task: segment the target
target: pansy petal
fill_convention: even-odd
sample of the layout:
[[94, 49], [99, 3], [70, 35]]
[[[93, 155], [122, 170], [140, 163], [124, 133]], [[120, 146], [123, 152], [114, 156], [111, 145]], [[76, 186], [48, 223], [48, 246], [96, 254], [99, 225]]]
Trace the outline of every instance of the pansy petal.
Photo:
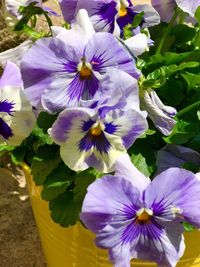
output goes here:
[[[174, 228], [169, 227], [171, 231], [166, 231], [163, 227], [152, 223], [142, 226], [141, 233], [137, 244], [132, 251], [132, 256], [140, 259], [153, 261], [157, 262], [158, 266], [175, 267], [180, 258], [180, 254], [182, 254], [184, 250], [183, 239], [182, 235], [183, 231], [183, 226], [177, 224], [173, 224]], [[173, 239], [173, 235], [176, 235], [177, 238]]]
[[7, 115], [3, 116], [3, 119], [6, 124], [12, 129], [12, 136], [6, 140], [7, 144], [12, 145], [20, 145], [23, 140], [32, 132], [36, 119], [34, 114], [33, 114], [31, 105], [30, 104], [27, 100], [21, 88], [17, 87], [11, 87], [7, 86], [0, 90], [0, 98], [2, 99], [6, 99], [13, 102], [13, 116]]
[[14, 48], [12, 48], [0, 53], [0, 66], [5, 67], [7, 61], [10, 61], [18, 65], [19, 67], [22, 57], [27, 50], [32, 46], [33, 42], [31, 40], [27, 40], [23, 42], [23, 43], [18, 46]]
[[[176, 4], [174, 0], [151, 0], [151, 3], [152, 5], [156, 10], [159, 14], [161, 18], [161, 20], [165, 22], [169, 22], [171, 19], [175, 11]], [[167, 13], [166, 11], [167, 9]]]
[[13, 63], [9, 61], [8, 61], [6, 65], [3, 73], [0, 79], [0, 88], [2, 88], [9, 85], [9, 86], [18, 87], [22, 87], [23, 85], [21, 77], [21, 74], [19, 68]]
[[[82, 208], [81, 219], [86, 226], [92, 231], [97, 232], [104, 230], [110, 234], [110, 229], [104, 229], [105, 226], [110, 224], [114, 235], [116, 229], [122, 226], [119, 221], [121, 220], [126, 222], [126, 217], [124, 211], [128, 206], [133, 207], [132, 203], [135, 203], [136, 207], [139, 202], [139, 190], [133, 186], [130, 182], [125, 179], [118, 176], [105, 176], [102, 178], [97, 180], [88, 187], [88, 191], [84, 200]], [[98, 217], [98, 220], [94, 219]]]
[[[56, 33], [56, 36], [56, 37], [60, 39], [68, 45], [79, 48], [81, 50], [83, 50], [88, 41], [95, 33], [94, 29], [91, 23], [90, 19], [86, 10], [81, 9], [81, 10], [78, 11], [76, 18], [76, 23], [72, 24], [71, 29], [69, 30], [64, 29], [62, 30], [58, 33], [58, 27], [54, 29], [54, 27], [52, 27], [54, 30], [54, 37]], [[81, 38], [81, 43], [80, 41]]]
[[[128, 107], [141, 112], [140, 109], [139, 95], [138, 80], [134, 78], [127, 73], [119, 69], [116, 70], [115, 68], [109, 68], [106, 75], [103, 78], [101, 82], [102, 86], [102, 90], [103, 89], [105, 88], [111, 95], [110, 97], [111, 99], [113, 94], [116, 95], [116, 88], [121, 91], [122, 94], [125, 98], [127, 103], [127, 107]], [[105, 92], [107, 96], [108, 94], [105, 90]]]
[[191, 1], [185, 0], [175, 0], [177, 4], [183, 11], [187, 13], [191, 16], [194, 17], [195, 12], [196, 10], [200, 5], [200, 0], [189, 0]]
[[[76, 67], [78, 63], [77, 51], [73, 48], [67, 45], [60, 40], [56, 38], [45, 38], [36, 42], [32, 48], [27, 52], [23, 58], [21, 65], [21, 69], [22, 77], [24, 83], [25, 93], [32, 105], [36, 107], [40, 107], [41, 101], [42, 96], [46, 90], [52, 88], [52, 84], [56, 79], [56, 85], [62, 79], [65, 74], [66, 80], [66, 85], [70, 78], [74, 77], [76, 72]], [[41, 61], [40, 59], [44, 59]]]
[[149, 39], [144, 33], [140, 33], [124, 41], [126, 45], [135, 56], [138, 56], [145, 52], [149, 50]]
[[85, 161], [86, 157], [88, 157], [91, 153], [91, 151], [84, 152], [80, 150], [78, 144], [85, 135], [81, 128], [84, 121], [88, 121], [93, 111], [88, 109], [68, 109], [61, 112], [58, 118], [55, 122], [52, 127], [49, 131], [49, 133], [54, 142], [61, 145], [60, 152], [62, 158], [66, 165], [72, 169], [76, 171], [87, 169], [89, 167]]
[[168, 145], [163, 149], [157, 152], [157, 163], [156, 163], [158, 170], [157, 168], [157, 173], [159, 173], [171, 167], [182, 167], [183, 164], [187, 162], [187, 163], [191, 163], [195, 165], [196, 166], [200, 166], [200, 154], [197, 152], [187, 147], [185, 147], [177, 145]]
[[139, 72], [136, 68], [135, 63], [133, 59], [129, 54], [123, 47], [123, 46], [112, 34], [108, 33], [97, 33], [90, 39], [86, 47], [85, 54], [86, 57], [88, 61], [92, 63], [93, 65], [94, 70], [98, 71], [101, 73], [105, 73], [105, 69], [111, 67], [115, 66], [120, 69], [128, 73], [137, 79], [139, 76]]
[[128, 109], [128, 110], [121, 112], [123, 111], [116, 110], [107, 114], [108, 117], [112, 112], [112, 117], [115, 118], [114, 123], [115, 121], [115, 125], [117, 125], [116, 134], [120, 136], [122, 138], [124, 146], [128, 148], [133, 144], [136, 139], [148, 129], [148, 124], [146, 120], [142, 114], [132, 109]]
[[138, 188], [141, 192], [146, 189], [150, 182], [150, 180], [149, 178], [144, 176], [132, 163], [128, 154], [121, 156], [116, 160], [115, 167], [115, 175], [124, 177], [126, 179], [130, 181], [134, 186]]
[[148, 207], [150, 208], [152, 207], [156, 209], [156, 214], [158, 215], [162, 214], [162, 217], [169, 220], [173, 220], [179, 218], [183, 221], [185, 220], [195, 225], [200, 226], [200, 188], [200, 182], [192, 172], [183, 169], [177, 168], [171, 168], [156, 176], [152, 182], [147, 188], [145, 192], [145, 200]]
[[[144, 12], [144, 24], [141, 26], [146, 27], [151, 27], [156, 25], [160, 23], [160, 17], [158, 13], [151, 5], [147, 4], [142, 4], [140, 5], [136, 5], [131, 9], [135, 12], [139, 13]], [[164, 0], [166, 1], [168, 0]]]

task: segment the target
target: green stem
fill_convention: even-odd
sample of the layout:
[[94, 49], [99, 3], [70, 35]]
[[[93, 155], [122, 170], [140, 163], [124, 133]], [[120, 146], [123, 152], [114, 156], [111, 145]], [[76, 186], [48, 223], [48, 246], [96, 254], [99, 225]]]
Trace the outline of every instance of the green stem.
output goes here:
[[171, 20], [166, 29], [158, 46], [155, 54], [161, 54], [163, 46], [166, 40], [166, 39], [168, 36], [178, 15], [179, 11], [178, 7], [175, 11], [175, 12]]
[[193, 109], [199, 106], [200, 106], [200, 101], [198, 101], [194, 103], [183, 109], [179, 111], [176, 115], [177, 118], [183, 115]]

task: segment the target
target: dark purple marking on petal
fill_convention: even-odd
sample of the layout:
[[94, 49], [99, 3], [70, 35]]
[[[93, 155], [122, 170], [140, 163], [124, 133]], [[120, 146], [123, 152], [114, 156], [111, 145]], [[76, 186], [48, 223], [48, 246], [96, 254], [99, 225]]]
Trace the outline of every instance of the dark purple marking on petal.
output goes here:
[[104, 22], [105, 24], [104, 28], [106, 28], [107, 25], [109, 25], [110, 30], [108, 30], [112, 33], [114, 31], [115, 17], [117, 13], [116, 4], [117, 6], [116, 2], [112, 1], [109, 3], [100, 3], [96, 9], [95, 11], [95, 15], [98, 15], [100, 17], [99, 21], [96, 22], [96, 24]]
[[91, 119], [87, 120], [89, 121], [84, 121], [82, 127], [82, 131], [85, 132], [89, 131], [90, 128], [94, 125], [96, 121], [95, 121]]
[[75, 77], [72, 81], [68, 86], [67, 88], [67, 92], [69, 97], [69, 102], [75, 100], [80, 101], [80, 99], [86, 100], [90, 100], [95, 94], [99, 87], [99, 81], [94, 74], [88, 79], [81, 79], [79, 73], [77, 73]]
[[2, 138], [9, 139], [12, 135], [13, 137], [13, 133], [12, 130], [8, 125], [8, 124], [4, 122], [2, 118], [0, 118], [0, 135], [4, 137]]
[[150, 222], [138, 222], [137, 219], [136, 219], [129, 224], [128, 225], [124, 230], [122, 233], [121, 237], [121, 241], [124, 243], [130, 243], [137, 238], [140, 238], [142, 235], [145, 240], [159, 240], [163, 232], [163, 227], [160, 225], [152, 218]]
[[111, 60], [112, 60], [112, 59], [111, 55], [109, 59], [107, 56], [107, 51], [103, 51], [103, 53], [99, 55], [98, 56], [94, 55], [90, 63], [91, 63], [92, 67], [94, 71], [97, 71], [101, 73], [105, 72], [104, 70], [105, 66], [104, 65]]
[[13, 110], [14, 108], [15, 103], [14, 102], [10, 102], [7, 100], [3, 100], [5, 101], [0, 101], [0, 112], [8, 113], [6, 114], [13, 115], [11, 114], [15, 111]]
[[109, 123], [105, 123], [105, 127], [104, 131], [110, 134], [114, 134], [118, 129], [118, 126], [114, 124], [111, 122]]
[[68, 60], [68, 62], [64, 64], [64, 69], [69, 73], [76, 73], [77, 71], [77, 62]]
[[107, 154], [111, 146], [111, 145], [105, 136], [105, 135], [102, 131], [100, 135], [96, 136], [92, 135], [89, 130], [86, 135], [81, 139], [78, 145], [79, 147], [79, 149], [82, 153], [84, 150], [84, 152], [88, 151], [93, 147], [99, 152], [102, 154], [102, 153], [106, 153]]

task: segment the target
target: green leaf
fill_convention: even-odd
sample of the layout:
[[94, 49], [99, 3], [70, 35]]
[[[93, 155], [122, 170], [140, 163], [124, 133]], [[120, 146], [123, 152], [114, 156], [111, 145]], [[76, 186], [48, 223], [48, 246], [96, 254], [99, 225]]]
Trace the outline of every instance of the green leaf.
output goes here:
[[200, 6], [199, 6], [196, 11], [195, 13], [195, 17], [198, 22], [200, 28]]
[[131, 27], [132, 26], [134, 28], [138, 27], [142, 22], [144, 15], [144, 11], [139, 13], [135, 16], [134, 17]]
[[183, 73], [181, 75], [186, 81], [190, 89], [194, 89], [198, 90], [200, 85], [200, 74], [195, 74], [187, 72]]
[[195, 124], [197, 123], [182, 121], [184, 120], [180, 120], [175, 126], [172, 132], [168, 137], [164, 137], [163, 139], [168, 143], [173, 144], [179, 144], [177, 145], [183, 144], [187, 142], [198, 133], [200, 129], [200, 125]]
[[87, 191], [88, 186], [93, 182], [96, 180], [96, 176], [94, 175], [92, 171], [87, 171], [89, 170], [82, 172], [77, 175], [76, 176], [75, 181], [74, 194], [76, 202], [79, 203], [79, 204], [81, 208], [82, 204], [84, 198]]
[[65, 192], [67, 187], [70, 185], [70, 181], [58, 181], [60, 182], [56, 182], [52, 183], [46, 187], [42, 190], [41, 195], [42, 199], [48, 201], [52, 200], [56, 198], [61, 194]]
[[43, 185], [44, 188], [43, 189], [41, 193], [42, 199], [49, 201], [59, 197], [57, 196], [65, 192], [66, 188], [70, 186], [73, 183], [74, 179], [75, 172], [74, 172], [67, 167], [62, 161], [47, 177]]
[[42, 185], [45, 181], [48, 175], [50, 175], [52, 171], [56, 168], [61, 161], [59, 150], [59, 148], [60, 147], [51, 145], [52, 146], [43, 146], [38, 149], [38, 151], [33, 159], [31, 167], [33, 178], [37, 186], [38, 185]]
[[80, 209], [77, 205], [76, 201], [74, 199], [74, 193], [71, 191], [65, 191], [64, 193], [60, 195], [55, 199], [49, 202], [49, 208], [51, 212], [51, 214], [50, 212], [51, 217], [54, 221], [55, 222], [59, 224], [63, 227], [67, 227], [71, 225], [75, 225], [77, 221], [79, 218]]
[[183, 224], [184, 229], [186, 232], [190, 232], [196, 229], [194, 226], [187, 222], [183, 222], [182, 224]]
[[176, 42], [179, 43], [183, 43], [187, 42], [191, 40], [195, 37], [196, 33], [196, 32], [195, 28], [191, 27], [188, 26], [184, 24], [179, 24], [181, 25], [176, 25], [172, 28], [171, 32], [176, 38]]
[[[128, 152], [130, 156], [132, 162], [139, 171], [141, 172], [147, 177], [151, 176], [155, 171], [156, 169], [156, 164], [155, 166], [156, 161], [155, 154], [153, 149], [149, 143], [147, 138], [145, 139], [138, 139], [129, 150]], [[151, 136], [148, 137], [151, 138]]]
[[52, 127], [53, 123], [54, 123], [58, 116], [57, 114], [49, 114], [45, 112], [41, 112], [38, 117], [37, 122], [38, 127], [42, 129], [43, 129], [44, 134], [45, 133], [47, 133], [48, 129]]

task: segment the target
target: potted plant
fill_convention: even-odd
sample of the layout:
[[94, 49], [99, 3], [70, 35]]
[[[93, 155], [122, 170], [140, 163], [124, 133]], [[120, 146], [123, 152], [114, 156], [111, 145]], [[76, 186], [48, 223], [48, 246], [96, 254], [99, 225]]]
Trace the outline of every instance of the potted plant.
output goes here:
[[[11, 6], [7, 0], [8, 11], [18, 18], [14, 31], [24, 31], [31, 39], [13, 51], [6, 51], [0, 58], [4, 71], [0, 80], [1, 96], [0, 104], [1, 114], [0, 123], [1, 151], [9, 153], [13, 161], [23, 167], [28, 182], [34, 212], [43, 243], [48, 265], [53, 267], [76, 266], [114, 266], [118, 267], [133, 266], [198, 266], [200, 252], [196, 244], [200, 222], [200, 186], [199, 175], [200, 163], [199, 120], [200, 97], [199, 93], [200, 23], [200, 9], [198, 1], [169, 1], [166, 8], [165, 1], [152, 1], [152, 6], [145, 4], [135, 5], [130, 1], [78, 1], [60, 0], [59, 4], [66, 23], [61, 27], [53, 25], [50, 15], [56, 15], [54, 11], [45, 8], [40, 1], [28, 3], [24, 1], [24, 7]], [[50, 29], [46, 31], [37, 29], [37, 17], [41, 15], [45, 17]]]

